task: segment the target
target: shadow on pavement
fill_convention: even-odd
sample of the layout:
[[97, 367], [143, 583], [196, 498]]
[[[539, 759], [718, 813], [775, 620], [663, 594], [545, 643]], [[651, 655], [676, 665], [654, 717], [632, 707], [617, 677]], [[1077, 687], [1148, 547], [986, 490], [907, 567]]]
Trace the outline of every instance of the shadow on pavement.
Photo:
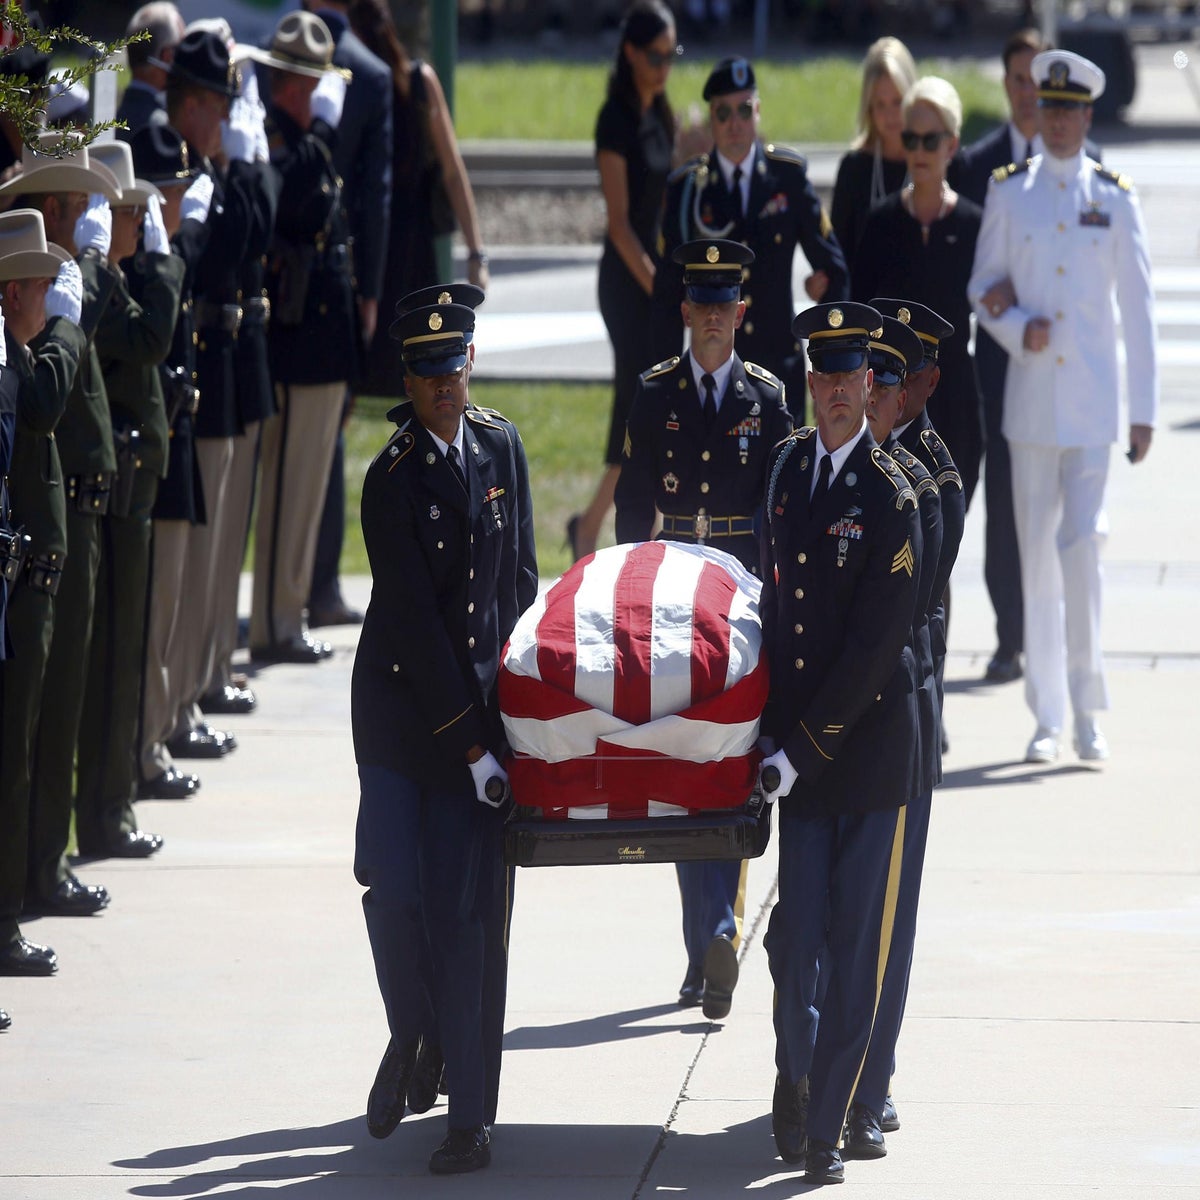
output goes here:
[[638, 1027], [633, 1023], [671, 1014], [684, 1014], [689, 1010], [681, 1010], [677, 1004], [671, 1003], [606, 1014], [556, 1025], [518, 1027], [504, 1034], [505, 1051], [574, 1048], [671, 1033], [704, 1034], [712, 1023], [699, 1016], [685, 1023], [657, 1024]]

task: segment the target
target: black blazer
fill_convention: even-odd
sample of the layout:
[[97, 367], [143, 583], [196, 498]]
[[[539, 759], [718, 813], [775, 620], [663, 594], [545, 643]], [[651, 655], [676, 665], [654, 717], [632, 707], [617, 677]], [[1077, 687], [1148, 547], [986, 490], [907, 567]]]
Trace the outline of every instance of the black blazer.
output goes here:
[[422, 782], [461, 783], [467, 749], [480, 743], [499, 756], [505, 747], [495, 694], [500, 653], [519, 616], [536, 594], [536, 578], [527, 572], [533, 559], [532, 512], [525, 489], [524, 453], [512, 424], [473, 407], [464, 416], [466, 491], [429, 433], [413, 417], [411, 403], [402, 403], [389, 414], [400, 427], [366, 471], [360, 516], [374, 584], [355, 659], [352, 683], [352, 723], [357, 763], [384, 766]]
[[762, 729], [782, 748], [800, 777], [782, 802], [808, 817], [898, 808], [909, 801], [919, 747], [917, 695], [921, 675], [910, 640], [921, 569], [922, 537], [916, 496], [901, 472], [866, 429], [826, 493], [809, 514], [809, 494], [816, 469], [816, 430], [807, 426], [779, 445], [770, 458], [761, 535], [763, 648], [769, 656], [770, 692]]
[[126, 88], [115, 115], [117, 120], [125, 122], [128, 128], [118, 128], [115, 132], [117, 137], [127, 142], [131, 141], [133, 136], [148, 124], [168, 124], [168, 119], [165, 103], [158, 93], [147, 87], [132, 82]]
[[[616, 496], [616, 534], [618, 542], [635, 542], [650, 539], [656, 508], [665, 515], [692, 517], [702, 511], [711, 517], [747, 517], [742, 533], [718, 528], [709, 544], [736, 556], [751, 572], [759, 569], [757, 540], [751, 527], [761, 506], [767, 458], [773, 446], [792, 432], [792, 419], [785, 406], [783, 384], [766, 370], [735, 356], [716, 421], [710, 429], [705, 423], [690, 354], [665, 362], [641, 375], [632, 404]], [[671, 531], [662, 535], [672, 540], [695, 542], [695, 536]]]

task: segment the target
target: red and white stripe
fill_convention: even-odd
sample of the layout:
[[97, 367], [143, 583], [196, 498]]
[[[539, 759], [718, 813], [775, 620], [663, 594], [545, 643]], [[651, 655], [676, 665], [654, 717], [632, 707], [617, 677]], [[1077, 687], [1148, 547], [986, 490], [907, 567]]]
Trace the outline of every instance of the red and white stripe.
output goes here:
[[758, 612], [759, 582], [732, 557], [713, 548], [659, 541], [608, 548], [580, 561], [555, 583], [518, 622], [503, 656], [499, 682], [500, 702], [509, 741], [515, 753], [509, 772], [517, 803], [544, 808], [546, 817], [614, 817], [676, 814], [744, 805], [755, 779], [759, 717], [768, 691]]

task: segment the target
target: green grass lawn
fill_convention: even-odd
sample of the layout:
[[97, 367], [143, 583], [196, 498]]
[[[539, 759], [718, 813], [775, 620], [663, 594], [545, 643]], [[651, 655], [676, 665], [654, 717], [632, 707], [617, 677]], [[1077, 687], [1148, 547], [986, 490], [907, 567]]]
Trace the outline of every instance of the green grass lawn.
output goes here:
[[[592, 140], [596, 116], [604, 96], [608, 64], [498, 61], [457, 65], [455, 87], [455, 123], [460, 139], [503, 139]], [[861, 74], [858, 58], [824, 57], [793, 64], [766, 61], [755, 65], [762, 100], [764, 137], [787, 143], [829, 142], [846, 144], [854, 134]], [[972, 140], [1005, 116], [1006, 108], [1001, 85], [972, 66], [959, 66], [940, 59], [919, 62], [921, 72], [944, 75], [958, 90], [963, 103], [966, 140]], [[678, 113], [684, 113], [692, 102], [699, 103], [705, 78], [711, 67], [708, 55], [684, 59], [672, 71], [668, 94]]]
[[[519, 425], [530, 465], [540, 577], [551, 580], [570, 564], [570, 554], [564, 544], [566, 519], [587, 503], [599, 478], [607, 435], [611, 390], [608, 386], [564, 383], [516, 384], [475, 381], [469, 386], [473, 402], [499, 410]], [[360, 397], [346, 435], [346, 475], [347, 497], [346, 535], [341, 564], [342, 574], [370, 573], [359, 521], [362, 481], [368, 465], [396, 428], [384, 416], [393, 401]], [[611, 519], [601, 544], [614, 542]]]

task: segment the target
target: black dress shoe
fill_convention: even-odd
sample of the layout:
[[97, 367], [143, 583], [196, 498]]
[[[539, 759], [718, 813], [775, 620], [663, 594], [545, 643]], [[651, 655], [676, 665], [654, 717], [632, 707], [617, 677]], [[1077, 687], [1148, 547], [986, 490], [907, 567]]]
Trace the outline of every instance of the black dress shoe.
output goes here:
[[414, 1114], [422, 1114], [428, 1111], [436, 1102], [443, 1073], [444, 1061], [439, 1045], [431, 1039], [423, 1038], [417, 1054], [416, 1061], [407, 1089], [407, 1106]]
[[992, 683], [1006, 683], [1015, 681], [1021, 678], [1023, 674], [1019, 652], [1010, 653], [999, 649], [989, 662], [985, 672], [985, 681]]
[[799, 1164], [805, 1160], [807, 1145], [806, 1125], [808, 1104], [808, 1085], [806, 1077], [798, 1084], [790, 1083], [777, 1073], [772, 1102], [772, 1128], [777, 1150], [784, 1161], [791, 1164]]
[[31, 942], [22, 937], [0, 951], [0, 975], [13, 976], [49, 976], [57, 971], [57, 958], [55, 952], [48, 947]]
[[444, 1141], [433, 1153], [429, 1161], [429, 1171], [435, 1174], [452, 1174], [467, 1173], [487, 1167], [490, 1162], [490, 1132], [486, 1126], [481, 1125], [470, 1129], [450, 1130]]
[[351, 625], [362, 625], [364, 618], [364, 613], [348, 605], [340, 596], [336, 601], [330, 604], [311, 604], [308, 609], [307, 623], [311, 627], [317, 627]]
[[387, 1138], [403, 1118], [407, 1091], [417, 1055], [418, 1041], [415, 1039], [405, 1047], [397, 1048], [391, 1040], [382, 1059], [369, 1095], [367, 1110], [368, 1131], [375, 1138]]
[[678, 1003], [681, 1008], [695, 1007], [701, 1005], [704, 986], [703, 967], [689, 963], [683, 983], [680, 985]]
[[252, 661], [267, 664], [290, 663], [296, 664], [315, 663], [332, 656], [332, 647], [329, 643], [315, 639], [304, 634], [296, 637], [258, 647], [251, 647], [250, 653]]
[[34, 895], [26, 898], [25, 911], [33, 914], [71, 916], [89, 916], [105, 908], [111, 899], [107, 891], [102, 885], [85, 885], [69, 871], [65, 877], [48, 896]]
[[96, 858], [126, 858], [133, 859], [148, 858], [159, 850], [163, 844], [162, 836], [139, 830], [126, 830], [96, 842], [80, 840], [79, 851], [82, 856]]
[[881, 1158], [887, 1155], [886, 1143], [880, 1126], [880, 1119], [865, 1105], [854, 1103], [850, 1109], [843, 1141], [843, 1158], [847, 1160], [854, 1159], [866, 1160]]
[[236, 747], [236, 741], [232, 736], [222, 732], [216, 731], [205, 725], [174, 736], [164, 744], [174, 758], [193, 758], [212, 759], [223, 757]]
[[185, 799], [190, 797], [200, 788], [200, 781], [197, 776], [181, 772], [172, 767], [149, 780], [140, 780], [138, 786], [138, 799]]
[[226, 684], [217, 690], [200, 697], [199, 708], [206, 714], [233, 715], [242, 715], [250, 713], [256, 708], [257, 700], [253, 692], [249, 689]]
[[12, 1020], [9, 1014], [4, 1010], [0, 1008], [0, 1031], [6, 1030], [12, 1025]]
[[703, 967], [704, 983], [702, 1002], [704, 1016], [712, 1021], [725, 1018], [730, 1012], [733, 992], [737, 984], [739, 972], [737, 955], [730, 939], [722, 935], [713, 939], [706, 950]]
[[817, 1184], [835, 1184], [844, 1182], [844, 1168], [842, 1158], [836, 1147], [816, 1139], [810, 1139], [805, 1157], [805, 1182]]
[[900, 1123], [897, 1111], [891, 1094], [886, 1097], [880, 1120], [880, 1128], [885, 1133], [894, 1132], [900, 1129]]

